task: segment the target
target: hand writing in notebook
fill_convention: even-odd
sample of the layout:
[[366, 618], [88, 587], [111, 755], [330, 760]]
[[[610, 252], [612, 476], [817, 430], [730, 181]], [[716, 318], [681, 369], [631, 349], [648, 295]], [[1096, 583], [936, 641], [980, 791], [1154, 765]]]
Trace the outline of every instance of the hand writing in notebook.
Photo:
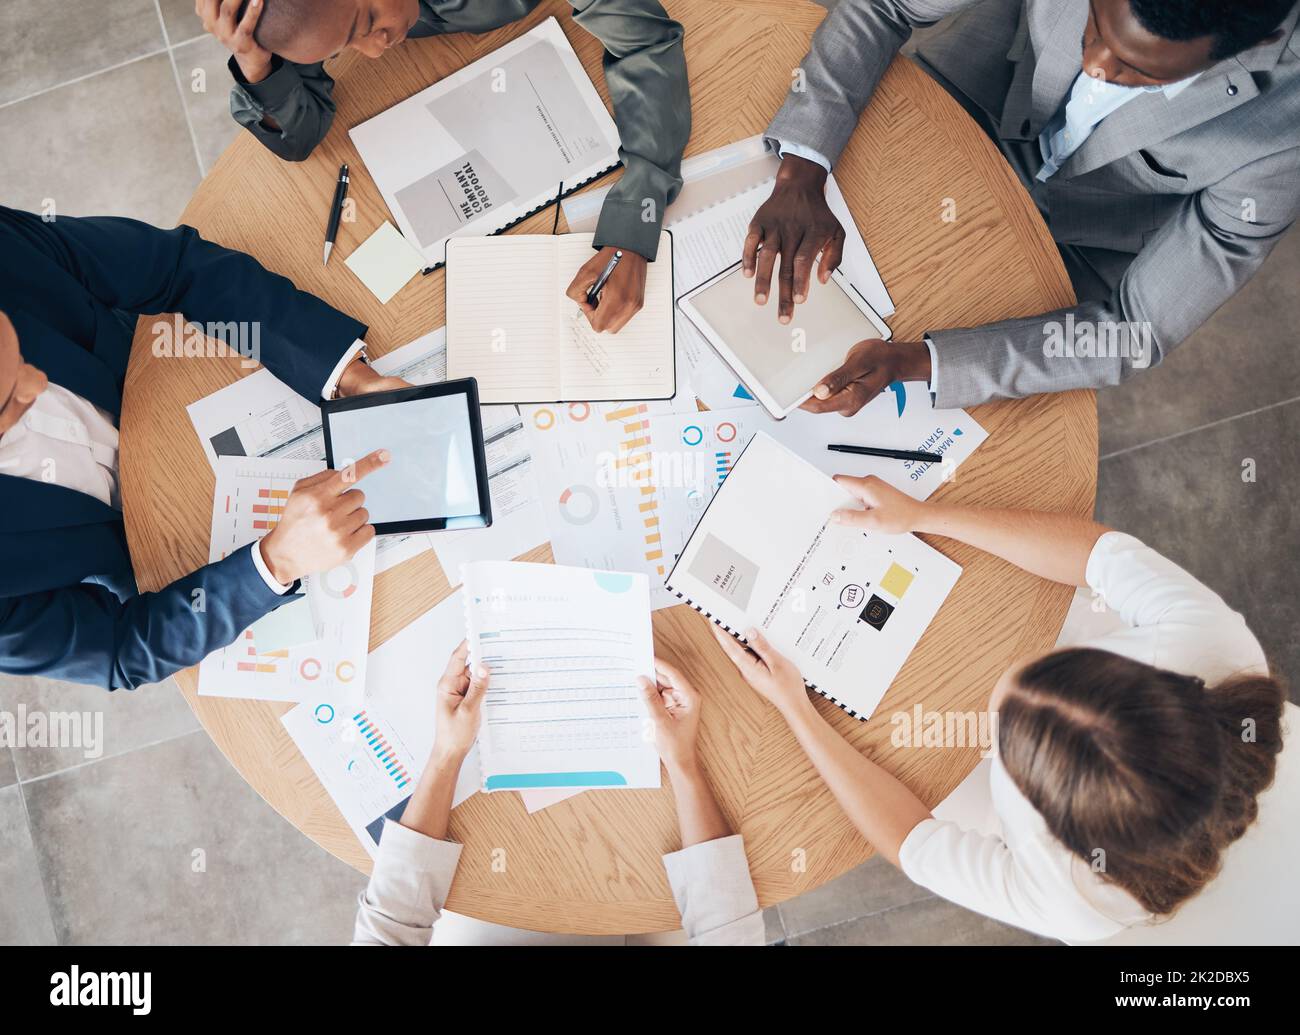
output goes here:
[[596, 282], [616, 250], [612, 247], [605, 247], [597, 251], [579, 270], [566, 291], [566, 296], [578, 304], [594, 331], [615, 333], [622, 329], [643, 306], [648, 266], [647, 260], [637, 253], [624, 249], [621, 260], [603, 287], [596, 306], [590, 306], [586, 300], [587, 293]]

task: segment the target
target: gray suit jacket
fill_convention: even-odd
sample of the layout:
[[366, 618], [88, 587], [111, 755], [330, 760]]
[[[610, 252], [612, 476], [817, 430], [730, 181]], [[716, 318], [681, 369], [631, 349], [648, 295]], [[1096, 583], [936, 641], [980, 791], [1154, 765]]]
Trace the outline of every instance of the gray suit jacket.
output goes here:
[[[681, 188], [680, 161], [690, 133], [690, 103], [681, 24], [669, 18], [658, 0], [569, 0], [574, 21], [603, 42], [605, 48], [604, 71], [621, 140], [620, 155], [625, 171], [604, 202], [595, 237], [594, 247], [614, 246], [632, 250], [653, 261], [658, 248], [663, 213]], [[236, 82], [231, 95], [232, 116], [278, 156], [293, 161], [304, 160], [329, 131], [336, 109], [333, 97], [334, 79], [324, 70], [324, 62], [301, 66], [275, 56], [271, 75], [255, 85], [245, 81], [233, 56], [227, 64]], [[413, 38], [460, 32], [483, 33], [518, 20], [529, 14], [541, 0], [420, 0], [419, 19], [409, 35]], [[261, 125], [268, 115], [278, 124], [278, 132]], [[644, 218], [646, 200], [652, 203], [653, 221]]]
[[1217, 63], [1171, 100], [1160, 92], [1144, 93], [1107, 117], [1057, 173], [1043, 184], [1032, 179], [1042, 164], [1036, 137], [1064, 102], [1081, 68], [1081, 41], [1089, 6], [1086, 0], [841, 0], [816, 32], [804, 69], [807, 89], [790, 95], [767, 131], [769, 141], [803, 144], [836, 161], [879, 80], [912, 29], [957, 14], [950, 26], [919, 49], [919, 59], [985, 126], [1032, 194], [1070, 266], [1080, 304], [1070, 310], [972, 328], [931, 331], [937, 354], [936, 404], [963, 407], [994, 398], [1115, 384], [1161, 358], [1186, 338], [1253, 275], [1300, 208], [1300, 47], [1293, 8], [1278, 40]]

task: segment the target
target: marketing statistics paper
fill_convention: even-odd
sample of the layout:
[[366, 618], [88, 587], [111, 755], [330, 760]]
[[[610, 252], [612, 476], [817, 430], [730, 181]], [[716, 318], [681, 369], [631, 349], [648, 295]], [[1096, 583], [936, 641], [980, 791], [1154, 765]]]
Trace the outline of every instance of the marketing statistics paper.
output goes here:
[[[286, 640], [273, 613], [243, 632], [232, 644], [205, 657], [198, 668], [200, 695], [295, 702], [315, 696], [338, 704], [359, 697], [364, 686], [375, 563], [375, 547], [372, 541], [347, 563], [303, 580], [304, 600], [286, 603], [283, 608], [308, 609], [315, 632], [308, 642]], [[225, 456], [218, 460], [209, 561], [219, 560], [265, 536], [278, 523], [294, 482], [324, 469], [323, 461], [285, 460]], [[275, 647], [265, 643], [268, 628]]]
[[[286, 729], [368, 853], [376, 856], [385, 818], [399, 819], [432, 751], [436, 735], [435, 706], [436, 684], [465, 631], [464, 606], [458, 591], [414, 621], [369, 654], [364, 698], [346, 708], [328, 700], [309, 698], [281, 718]], [[477, 792], [480, 778], [477, 749], [473, 749], [462, 767], [454, 792], [453, 807]]]
[[[545, 542], [527, 438], [515, 407], [482, 407], [485, 437], [488, 441], [489, 484], [493, 502], [494, 524], [490, 529], [450, 533], [383, 536], [377, 539], [377, 572], [382, 572], [432, 547], [436, 549], [442, 567], [454, 585], [463, 561], [488, 557], [504, 559], [517, 556]], [[304, 399], [264, 368], [190, 405], [186, 410], [213, 469], [221, 455], [323, 461], [325, 450], [319, 407]], [[439, 328], [371, 362], [380, 375], [400, 377], [418, 386], [446, 380], [445, 328]]]

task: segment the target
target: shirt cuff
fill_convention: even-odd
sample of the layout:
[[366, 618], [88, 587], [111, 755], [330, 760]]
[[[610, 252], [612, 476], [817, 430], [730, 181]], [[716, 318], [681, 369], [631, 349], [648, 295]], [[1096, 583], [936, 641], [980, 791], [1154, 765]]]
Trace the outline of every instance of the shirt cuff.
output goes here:
[[930, 376], [928, 389], [932, 397], [932, 403], [937, 397], [937, 387], [938, 383], [937, 378], [938, 371], [937, 350], [932, 338], [927, 334], [923, 339], [929, 351], [930, 359]]
[[236, 84], [236, 89], [243, 93], [257, 110], [261, 113], [283, 104], [300, 84], [301, 80], [294, 68], [277, 56], [272, 57], [272, 73], [258, 83], [249, 83], [243, 74], [234, 56], [230, 56], [227, 66]]
[[780, 140], [775, 140], [777, 154], [782, 158], [792, 155], [811, 161], [821, 166], [829, 173], [831, 169], [831, 163], [824, 155], [812, 148], [796, 143]]
[[694, 939], [726, 926], [760, 909], [749, 870], [742, 836], [737, 834], [699, 843], [664, 856], [663, 860], [669, 881], [688, 936]]
[[326, 400], [333, 398], [339, 381], [345, 369], [365, 349], [365, 342], [358, 338], [341, 358], [322, 388], [321, 397]]
[[260, 542], [254, 542], [250, 547], [255, 568], [270, 590], [274, 593], [282, 596], [291, 592], [293, 586], [283, 584], [274, 578], [262, 555], [260, 548]]

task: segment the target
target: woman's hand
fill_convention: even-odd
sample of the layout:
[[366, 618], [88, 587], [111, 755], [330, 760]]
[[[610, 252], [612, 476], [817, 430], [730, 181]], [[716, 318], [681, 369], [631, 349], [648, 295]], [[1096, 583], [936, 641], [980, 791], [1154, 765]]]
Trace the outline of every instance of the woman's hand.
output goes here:
[[480, 664], [472, 676], [467, 670], [468, 644], [463, 640], [452, 654], [443, 675], [438, 681], [436, 695], [436, 729], [434, 755], [462, 762], [474, 744], [481, 723], [481, 707], [489, 682], [489, 671]]
[[928, 504], [917, 500], [875, 476], [862, 478], [836, 474], [834, 481], [864, 504], [864, 510], [841, 509], [834, 512], [831, 519], [836, 523], [887, 534], [900, 534], [917, 531]]
[[796, 666], [774, 648], [757, 629], [750, 629], [745, 635], [749, 650], [715, 625], [713, 632], [720, 645], [747, 683], [787, 717], [810, 703], [804, 682]]
[[701, 696], [694, 686], [675, 665], [655, 658], [656, 682], [642, 676], [638, 679], [654, 727], [656, 748], [670, 772], [682, 772], [691, 769], [695, 766], [701, 706]]

